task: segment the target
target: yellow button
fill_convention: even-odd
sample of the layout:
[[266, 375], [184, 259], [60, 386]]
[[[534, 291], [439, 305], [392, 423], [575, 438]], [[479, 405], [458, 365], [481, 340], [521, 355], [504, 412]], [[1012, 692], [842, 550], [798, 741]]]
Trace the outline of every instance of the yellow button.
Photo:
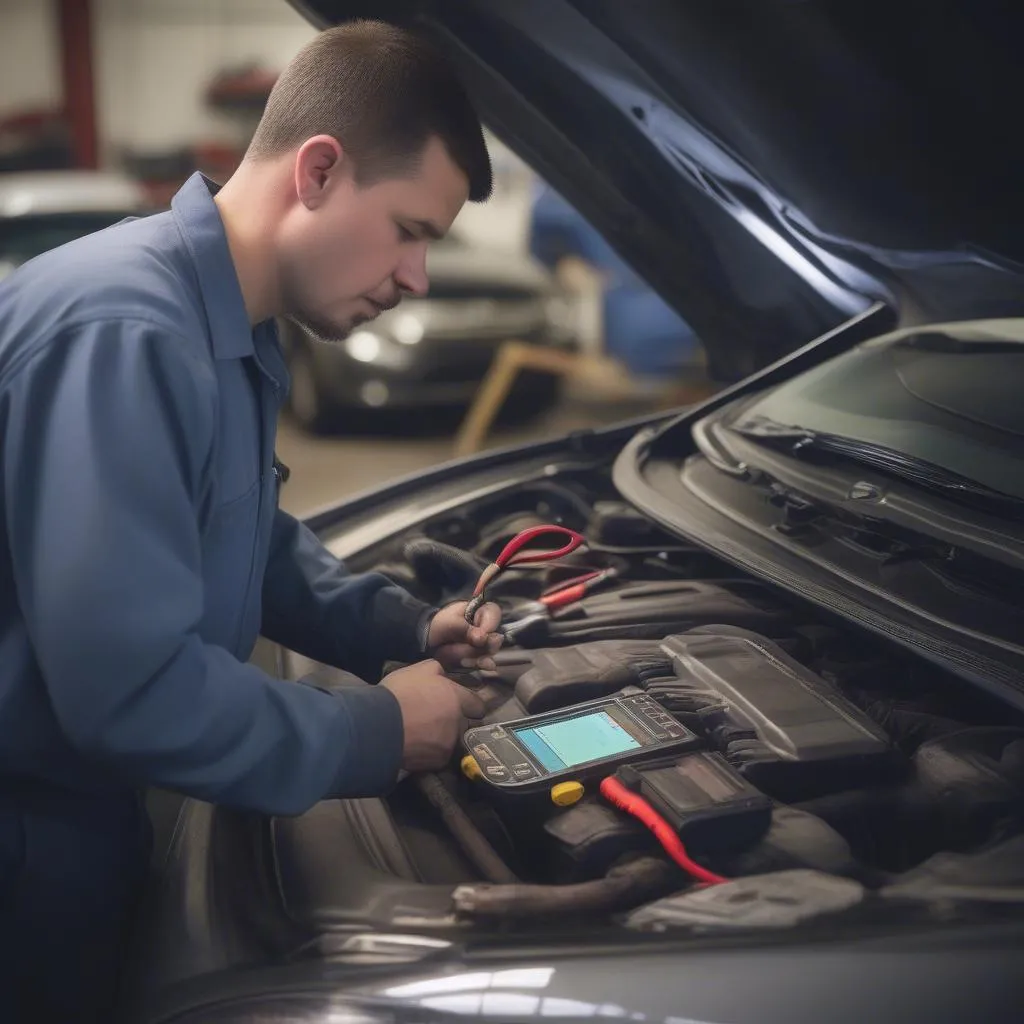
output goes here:
[[460, 761], [460, 766], [463, 773], [470, 780], [475, 781], [481, 778], [483, 774], [478, 763], [473, 755], [467, 755]]
[[565, 807], [573, 805], [583, 797], [584, 793], [584, 787], [579, 781], [568, 781], [554, 785], [551, 790], [551, 798], [554, 804]]

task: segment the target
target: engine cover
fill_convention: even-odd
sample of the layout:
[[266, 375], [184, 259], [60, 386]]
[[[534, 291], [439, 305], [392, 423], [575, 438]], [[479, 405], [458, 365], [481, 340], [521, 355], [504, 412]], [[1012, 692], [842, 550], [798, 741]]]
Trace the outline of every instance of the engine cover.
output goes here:
[[499, 655], [499, 667], [507, 683], [515, 682], [515, 698], [493, 714], [494, 721], [535, 714], [608, 695], [628, 685], [638, 685], [708, 738], [708, 746], [721, 752], [746, 780], [777, 800], [792, 802], [845, 789], [895, 781], [909, 769], [906, 758], [893, 747], [886, 733], [834, 686], [792, 658], [780, 645], [759, 634], [732, 626], [713, 624], [654, 641], [632, 640], [603, 641], [537, 651], [508, 651]]
[[658, 646], [672, 661], [674, 678], [648, 688], [672, 711], [696, 714], [711, 741], [746, 779], [773, 797], [789, 802], [840, 789], [892, 781], [907, 771], [907, 760], [893, 748], [886, 733], [835, 687], [790, 657], [779, 645], [759, 635], [731, 626], [709, 626], [667, 638]]

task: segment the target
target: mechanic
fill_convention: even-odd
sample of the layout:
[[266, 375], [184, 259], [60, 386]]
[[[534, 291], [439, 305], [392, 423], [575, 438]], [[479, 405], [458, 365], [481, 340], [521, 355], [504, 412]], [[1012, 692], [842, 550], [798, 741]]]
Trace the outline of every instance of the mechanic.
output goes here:
[[[379, 574], [350, 574], [302, 524], [278, 508], [279, 471], [274, 455], [276, 420], [288, 383], [273, 318], [290, 315], [325, 340], [336, 340], [409, 294], [426, 294], [426, 245], [446, 233], [464, 203], [488, 198], [492, 174], [480, 122], [452, 71], [424, 39], [378, 22], [363, 21], [322, 33], [280, 75], [242, 164], [222, 189], [196, 174], [176, 194], [170, 211], [128, 221], [42, 255], [0, 285], [0, 424], [3, 545], [0, 552], [0, 1002], [5, 1020], [109, 1020], [125, 936], [149, 864], [151, 837], [142, 794], [149, 786], [268, 815], [300, 815], [321, 799], [384, 795], [404, 770], [428, 770], [446, 763], [467, 720], [483, 715], [479, 700], [443, 672], [487, 664], [499, 645], [500, 610], [489, 603], [467, 624], [464, 603], [430, 609]], [[273, 679], [248, 662], [260, 632], [274, 642], [373, 682], [389, 661], [408, 663], [379, 682], [332, 689]]]

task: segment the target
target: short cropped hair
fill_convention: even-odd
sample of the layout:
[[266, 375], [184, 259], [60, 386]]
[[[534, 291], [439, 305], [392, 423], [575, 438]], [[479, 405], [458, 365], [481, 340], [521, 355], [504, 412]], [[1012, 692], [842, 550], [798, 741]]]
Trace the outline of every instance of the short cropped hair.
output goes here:
[[469, 198], [476, 203], [487, 199], [492, 192], [492, 169], [480, 120], [464, 88], [443, 54], [423, 36], [381, 21], [358, 19], [321, 32], [300, 50], [277, 79], [247, 153], [256, 160], [280, 156], [317, 134], [334, 137], [352, 158], [357, 182], [363, 184], [414, 172], [431, 137], [438, 137], [469, 182]]

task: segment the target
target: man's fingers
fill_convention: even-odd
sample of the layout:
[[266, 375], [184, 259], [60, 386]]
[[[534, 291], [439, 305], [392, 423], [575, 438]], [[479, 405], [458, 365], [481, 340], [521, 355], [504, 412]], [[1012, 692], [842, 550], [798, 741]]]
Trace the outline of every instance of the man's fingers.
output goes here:
[[485, 654], [481, 650], [468, 644], [447, 644], [436, 652], [438, 658], [449, 668], [475, 668], [478, 661]]
[[485, 706], [482, 700], [474, 693], [470, 690], [453, 683], [456, 688], [463, 716], [468, 719], [473, 720], [478, 720], [482, 719], [485, 713]]
[[480, 649], [485, 649], [490, 653], [495, 654], [502, 645], [504, 641], [504, 636], [498, 632], [487, 633], [477, 627], [473, 627], [467, 634], [468, 639], [473, 646]]
[[487, 635], [495, 633], [500, 625], [501, 621], [501, 609], [495, 602], [487, 602], [477, 611], [474, 621], [475, 629], [470, 632], [475, 634], [479, 630], [480, 638], [479, 642], [472, 638], [472, 642], [482, 645], [486, 641]]
[[457, 602], [445, 607], [435, 620], [430, 639], [431, 646], [453, 646], [459, 643], [467, 643], [474, 647], [495, 653], [494, 640], [501, 622], [501, 608], [493, 602], [487, 602], [476, 612], [473, 625], [466, 624], [464, 617], [466, 602]]
[[471, 645], [449, 645], [442, 649], [447, 653], [451, 650], [468, 651], [468, 657], [478, 659], [496, 654], [502, 646], [505, 638], [500, 634], [485, 634], [481, 640]]

